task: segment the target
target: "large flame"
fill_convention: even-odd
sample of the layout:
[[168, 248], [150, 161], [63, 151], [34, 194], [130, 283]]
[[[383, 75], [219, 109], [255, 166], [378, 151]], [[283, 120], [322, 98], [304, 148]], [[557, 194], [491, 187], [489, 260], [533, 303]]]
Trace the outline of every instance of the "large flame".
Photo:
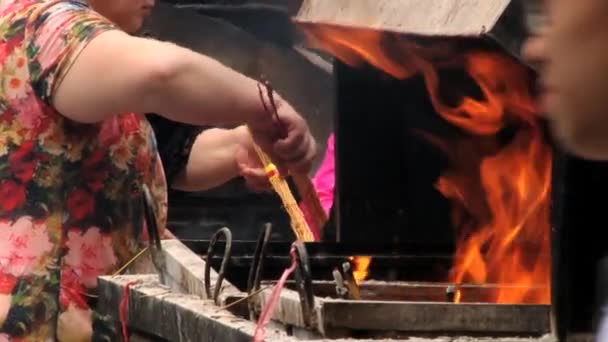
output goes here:
[[[530, 77], [526, 69], [502, 53], [478, 50], [452, 54], [445, 47], [422, 48], [405, 39], [378, 31], [357, 29], [326, 25], [303, 25], [310, 42], [352, 66], [358, 66], [365, 62], [399, 79], [418, 74], [423, 76], [435, 111], [445, 120], [469, 133], [474, 138], [447, 142], [440, 137], [424, 135], [450, 156], [451, 166], [437, 181], [436, 187], [444, 196], [452, 201], [454, 222], [459, 232], [455, 260], [449, 280], [455, 283], [498, 283], [496, 294], [487, 301], [502, 303], [550, 303], [549, 220], [548, 216], [552, 157], [550, 147], [544, 140], [529, 87]], [[440, 78], [437, 69], [455, 66], [463, 68], [481, 90], [482, 97], [464, 96], [457, 105], [446, 105], [439, 93]], [[507, 143], [499, 142], [497, 135], [507, 128], [516, 128]]]

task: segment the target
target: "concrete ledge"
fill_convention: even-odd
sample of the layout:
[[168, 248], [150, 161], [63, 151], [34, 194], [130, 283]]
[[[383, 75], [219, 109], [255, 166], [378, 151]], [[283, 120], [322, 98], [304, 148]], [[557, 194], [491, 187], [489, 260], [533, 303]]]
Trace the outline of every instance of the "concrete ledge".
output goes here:
[[[201, 257], [197, 255], [178, 240], [163, 240], [162, 245], [163, 251], [167, 268], [166, 271], [168, 285], [174, 291], [181, 293], [195, 295], [204, 299], [208, 299], [204, 289], [204, 271], [206, 263]], [[241, 292], [225, 279], [222, 284], [222, 288], [220, 292], [220, 296], [238, 293]], [[219, 274], [212, 268], [210, 274], [211, 288], [212, 294]]]
[[[154, 275], [130, 275], [126, 276], [104, 277], [99, 278], [99, 308], [102, 313], [117, 317], [124, 290], [127, 283], [134, 281], [138, 282], [129, 289], [128, 316], [128, 325], [152, 335], [172, 341], [230, 342], [251, 342], [255, 329], [255, 323], [237, 317], [228, 312], [217, 307], [210, 301], [201, 299], [194, 295], [175, 293], [166, 287], [158, 283], [158, 277]], [[266, 341], [296, 341], [284, 333], [275, 330], [267, 329], [266, 334]]]

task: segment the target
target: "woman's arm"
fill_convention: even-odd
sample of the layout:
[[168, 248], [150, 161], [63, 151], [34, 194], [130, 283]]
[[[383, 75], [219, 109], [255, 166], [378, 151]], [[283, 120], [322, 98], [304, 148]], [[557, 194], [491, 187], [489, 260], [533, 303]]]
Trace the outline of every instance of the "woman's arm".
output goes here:
[[114, 114], [130, 112], [145, 113], [154, 112], [176, 121], [199, 125], [229, 123], [240, 123], [266, 119], [259, 96], [256, 81], [236, 72], [208, 57], [170, 43], [132, 36], [117, 30], [109, 30], [92, 39], [74, 61], [59, 83], [55, 85], [52, 100], [57, 109], [64, 115], [78, 122], [99, 122]]
[[235, 157], [238, 149], [242, 142], [246, 140], [249, 133], [244, 126], [233, 129], [226, 129], [214, 128], [203, 131], [196, 138], [190, 151], [188, 160], [186, 165], [176, 176], [173, 180], [171, 185], [175, 189], [183, 191], [204, 191], [221, 185], [239, 176], [239, 171]]
[[277, 96], [278, 106], [278, 117], [286, 131], [285, 139], [279, 139], [275, 118], [266, 112], [260, 98], [257, 82], [226, 67], [215, 60], [169, 43], [134, 37], [118, 31], [109, 31], [92, 40], [79, 56], [58, 86], [53, 98], [55, 105], [61, 113], [76, 121], [91, 122], [105, 119], [109, 114], [128, 112], [154, 112], [176, 121], [199, 125], [210, 124], [248, 124], [257, 143], [272, 156], [278, 164], [291, 169], [308, 171], [316, 151], [315, 143], [304, 120], [286, 103]]
[[243, 177], [246, 183], [251, 190], [259, 192], [268, 191], [271, 187], [263, 167], [253, 147], [253, 141], [248, 129], [244, 125], [234, 129], [208, 129], [199, 134], [192, 146], [187, 163], [177, 174], [172, 181], [172, 187], [177, 190], [188, 191], [204, 191], [221, 185], [239, 176]]
[[[115, 28], [106, 20], [80, 3], [61, 2], [51, 6], [34, 21], [35, 29], [32, 35], [34, 50], [39, 53], [30, 61], [30, 67], [34, 73], [33, 85], [44, 101], [52, 105], [67, 118], [84, 123], [92, 123], [102, 121], [113, 115], [130, 112], [145, 113], [157, 113], [171, 120], [198, 125], [240, 124], [247, 123], [257, 143], [270, 154], [279, 166], [295, 170], [308, 169], [315, 152], [315, 144], [305, 122], [289, 104], [277, 97], [278, 116], [268, 114], [261, 101], [257, 82], [208, 57], [170, 43], [131, 36]], [[280, 129], [277, 120], [281, 121]]]

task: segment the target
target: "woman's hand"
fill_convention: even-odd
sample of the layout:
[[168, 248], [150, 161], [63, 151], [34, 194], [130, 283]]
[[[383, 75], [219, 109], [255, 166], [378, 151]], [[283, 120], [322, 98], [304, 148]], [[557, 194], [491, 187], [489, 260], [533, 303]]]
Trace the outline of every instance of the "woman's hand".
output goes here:
[[169, 229], [165, 228], [163, 231], [163, 235], [162, 235], [161, 239], [166, 240], [177, 239], [177, 238]]
[[288, 103], [276, 96], [275, 101], [277, 106], [278, 118], [269, 113], [265, 113], [264, 117], [260, 117], [253, 121], [248, 123], [254, 140], [272, 159], [282, 173], [291, 172], [307, 173], [311, 170], [312, 163], [316, 155], [316, 143], [310, 132], [306, 122]]
[[263, 192], [271, 190], [271, 185], [265, 172], [264, 168], [253, 146], [254, 142], [250, 134], [247, 132], [240, 141], [235, 153], [235, 160], [240, 177], [241, 176], [245, 179], [247, 186], [252, 190], [256, 192]]

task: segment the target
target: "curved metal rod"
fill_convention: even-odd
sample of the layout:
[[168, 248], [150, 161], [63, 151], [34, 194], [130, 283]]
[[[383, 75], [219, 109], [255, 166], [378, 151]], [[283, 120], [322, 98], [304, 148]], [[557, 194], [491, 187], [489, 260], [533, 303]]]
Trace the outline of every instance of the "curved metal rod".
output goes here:
[[142, 187], [143, 210], [149, 237], [149, 245], [152, 258], [152, 262], [159, 275], [160, 284], [166, 284], [165, 274], [166, 268], [165, 270], [164, 256], [162, 253], [162, 249], [161, 240], [155, 208], [154, 200], [148, 187], [144, 184]]
[[[224, 227], [219, 230], [213, 235], [208, 248], [205, 261], [206, 261], [204, 273], [204, 282], [205, 292], [208, 299], [213, 299], [214, 303], [218, 305], [217, 299], [218, 299], [224, 277], [225, 270], [229, 261], [231, 254], [232, 235], [230, 229]], [[210, 280], [211, 258], [214, 252], [215, 246], [221, 235], [223, 235], [225, 240], [225, 246], [224, 253], [214, 290], [212, 297], [210, 286]]]
[[296, 241], [293, 245], [296, 249], [297, 261], [297, 265], [295, 273], [296, 288], [299, 294], [301, 304], [304, 323], [308, 327], [312, 326], [313, 322], [314, 308], [314, 296], [312, 284], [312, 280], [308, 255], [304, 243], [300, 241]]
[[148, 187], [144, 184], [142, 187], [142, 191], [144, 204], [143, 205], [147, 228], [150, 241], [154, 247], [160, 250], [161, 248], [161, 241], [155, 209], [154, 201], [150, 191]]
[[[272, 230], [272, 223], [267, 223], [263, 231], [259, 236], [257, 242], [253, 261], [250, 268], [247, 285], [247, 292], [249, 296], [260, 288], [261, 276], [268, 243], [269, 242]], [[255, 318], [255, 312], [254, 303], [252, 299], [254, 297], [249, 297], [248, 306], [251, 320]]]
[[272, 223], [266, 223], [263, 232], [259, 235], [256, 247], [254, 257], [249, 273], [247, 285], [247, 289], [248, 293], [258, 290], [260, 287], [261, 278], [261, 274], [263, 267], [263, 261], [265, 257], [268, 243], [272, 232]]

